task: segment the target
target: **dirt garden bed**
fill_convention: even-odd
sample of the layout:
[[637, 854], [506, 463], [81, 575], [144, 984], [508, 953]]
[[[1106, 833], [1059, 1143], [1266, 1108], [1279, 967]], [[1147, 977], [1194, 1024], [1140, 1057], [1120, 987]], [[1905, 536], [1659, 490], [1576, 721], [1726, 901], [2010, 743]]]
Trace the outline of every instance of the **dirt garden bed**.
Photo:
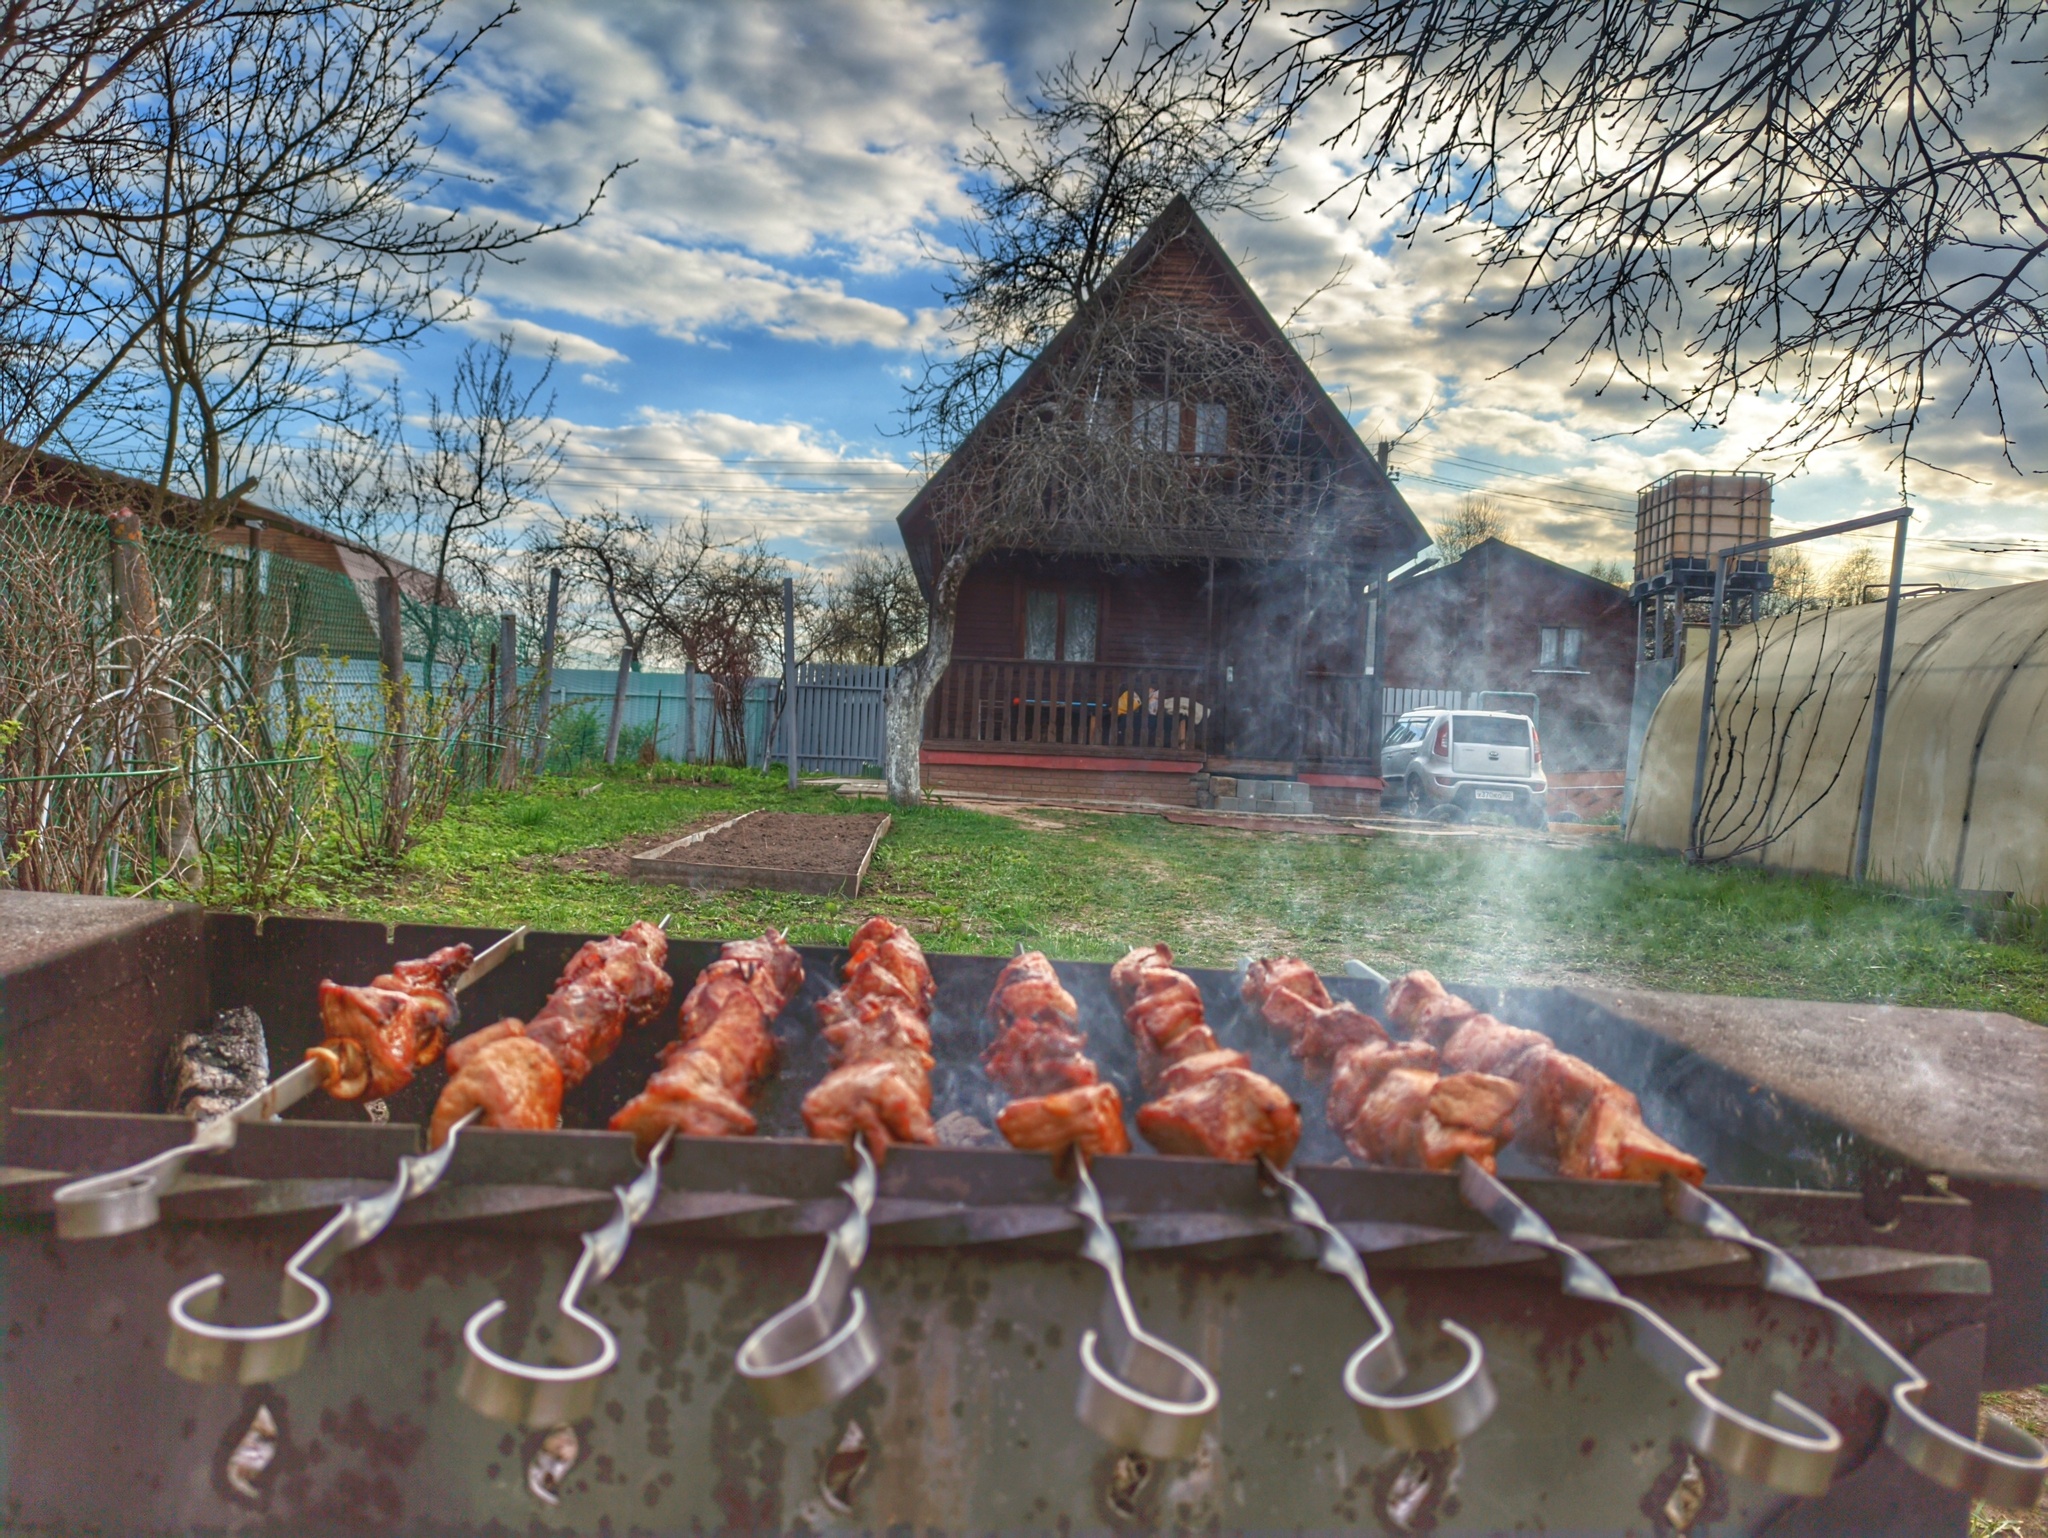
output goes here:
[[699, 890], [757, 888], [825, 895], [857, 896], [875, 849], [891, 824], [887, 814], [817, 814], [756, 811], [728, 817], [628, 857], [633, 879], [682, 885]]

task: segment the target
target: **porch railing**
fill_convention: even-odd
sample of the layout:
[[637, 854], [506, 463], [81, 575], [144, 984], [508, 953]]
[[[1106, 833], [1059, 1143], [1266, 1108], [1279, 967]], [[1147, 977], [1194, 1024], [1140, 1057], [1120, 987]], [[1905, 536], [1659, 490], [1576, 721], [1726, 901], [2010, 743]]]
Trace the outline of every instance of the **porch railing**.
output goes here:
[[1301, 760], [1307, 764], [1361, 766], [1377, 772], [1378, 748], [1370, 705], [1371, 680], [1365, 676], [1329, 673], [1309, 675], [1301, 680], [1298, 698], [1302, 715]]
[[1056, 747], [1064, 751], [1204, 755], [1214, 703], [1203, 669], [1187, 667], [954, 658], [928, 705], [925, 741], [940, 746]]

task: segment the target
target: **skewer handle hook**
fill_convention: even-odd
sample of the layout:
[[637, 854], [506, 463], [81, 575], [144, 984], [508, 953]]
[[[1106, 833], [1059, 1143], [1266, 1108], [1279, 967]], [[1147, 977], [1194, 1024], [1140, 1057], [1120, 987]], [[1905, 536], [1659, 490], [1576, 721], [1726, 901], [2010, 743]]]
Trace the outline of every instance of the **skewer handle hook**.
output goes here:
[[619, 1208], [605, 1224], [582, 1235], [581, 1253], [559, 1298], [559, 1311], [574, 1328], [556, 1338], [556, 1367], [530, 1365], [502, 1355], [489, 1346], [487, 1336], [507, 1304], [495, 1298], [471, 1316], [463, 1332], [469, 1356], [457, 1392], [473, 1409], [494, 1419], [528, 1427], [553, 1426], [576, 1421], [593, 1410], [602, 1378], [615, 1366], [619, 1355], [616, 1339], [608, 1327], [581, 1307], [581, 1293], [607, 1280], [622, 1259], [637, 1225], [651, 1207], [659, 1191], [661, 1165], [675, 1134], [669, 1130], [652, 1149], [642, 1171], [630, 1184], [613, 1188]]
[[1561, 1240], [1547, 1222], [1512, 1190], [1468, 1157], [1461, 1160], [1460, 1189], [1466, 1200], [1511, 1239], [1549, 1252], [1558, 1262], [1566, 1294], [1610, 1306], [1628, 1314], [1635, 1351], [1694, 1401], [1695, 1413], [1687, 1436], [1696, 1450], [1729, 1471], [1787, 1494], [1815, 1497], [1829, 1489], [1843, 1442], [1834, 1425], [1782, 1391], [1773, 1391], [1769, 1421], [1751, 1415], [1719, 1398], [1712, 1388], [1722, 1374], [1720, 1366], [1653, 1309], [1622, 1293], [1607, 1273], [1582, 1252]]
[[1079, 1350], [1082, 1371], [1075, 1412], [1082, 1423], [1112, 1445], [1161, 1458], [1180, 1459], [1194, 1455], [1221, 1399], [1218, 1385], [1201, 1363], [1143, 1329], [1128, 1293], [1120, 1248], [1083, 1155], [1076, 1149], [1072, 1155], [1077, 1191], [1071, 1209], [1083, 1220], [1082, 1256], [1104, 1269], [1108, 1282], [1098, 1328], [1083, 1333]]
[[393, 1185], [375, 1198], [349, 1201], [286, 1262], [276, 1324], [243, 1327], [219, 1325], [211, 1320], [225, 1279], [217, 1273], [183, 1287], [168, 1302], [171, 1330], [166, 1364], [180, 1376], [199, 1383], [275, 1381], [300, 1369], [308, 1355], [313, 1335], [331, 1311], [332, 1297], [320, 1279], [337, 1259], [378, 1237], [405, 1203], [433, 1188], [447, 1168], [462, 1130], [481, 1113], [473, 1111], [454, 1127], [446, 1144], [430, 1154], [404, 1157]]
[[1347, 1361], [1341, 1379], [1367, 1433], [1383, 1444], [1409, 1450], [1435, 1450], [1455, 1445], [1484, 1425], [1498, 1405], [1498, 1394], [1486, 1369], [1483, 1345], [1472, 1332], [1451, 1320], [1440, 1320], [1440, 1329], [1461, 1347], [1463, 1361], [1443, 1383], [1419, 1392], [1399, 1396], [1390, 1392], [1408, 1373], [1392, 1321], [1371, 1286], [1363, 1262], [1351, 1242], [1331, 1223], [1311, 1194], [1296, 1180], [1261, 1156], [1261, 1178], [1280, 1193], [1291, 1217], [1316, 1237], [1320, 1268], [1348, 1281], [1373, 1323], [1373, 1334]]
[[1889, 1407], [1884, 1440], [1908, 1466], [1939, 1485], [2000, 1506], [2031, 1510], [2048, 1486], [2048, 1447], [2000, 1416], [1986, 1415], [1988, 1446], [1935, 1420], [1918, 1401], [1930, 1385], [1924, 1375], [1853, 1310], [1824, 1294], [1809, 1273], [1789, 1253], [1754, 1234], [1735, 1214], [1703, 1191], [1667, 1176], [1665, 1183], [1666, 1207], [1677, 1219], [1714, 1237], [1743, 1246], [1760, 1259], [1764, 1289], [1821, 1308], [1831, 1315], [1852, 1373], [1884, 1397]]
[[850, 1199], [850, 1211], [829, 1235], [812, 1283], [804, 1296], [753, 1330], [735, 1356], [735, 1370], [751, 1383], [768, 1412], [777, 1416], [794, 1415], [835, 1402], [865, 1381], [880, 1362], [880, 1338], [863, 1293], [852, 1284], [869, 1246], [869, 1219], [877, 1189], [877, 1169], [865, 1143], [857, 1137], [851, 1146], [857, 1161], [856, 1172], [840, 1187]]

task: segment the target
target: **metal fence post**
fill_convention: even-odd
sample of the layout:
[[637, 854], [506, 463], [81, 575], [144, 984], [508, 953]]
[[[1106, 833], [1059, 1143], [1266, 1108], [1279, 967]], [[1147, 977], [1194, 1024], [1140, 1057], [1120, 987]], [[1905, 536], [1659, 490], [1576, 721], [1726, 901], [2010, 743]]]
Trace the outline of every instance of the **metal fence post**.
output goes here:
[[621, 646], [612, 707], [605, 744], [604, 761], [607, 765], [616, 764], [617, 751], [626, 705], [630, 671], [635, 651], [629, 643]]
[[536, 729], [534, 738], [533, 761], [534, 773], [544, 770], [548, 743], [548, 722], [550, 713], [561, 578], [559, 569], [550, 570], [548, 593], [540, 650]]
[[[1708, 648], [1703, 677], [1701, 709], [1688, 826], [1688, 858], [1697, 861], [1703, 858], [1705, 840], [1700, 826], [1704, 785], [1708, 756], [1728, 555], [1725, 551], [1716, 556]], [[1678, 621], [1682, 636], [1682, 613]]]
[[798, 788], [798, 716], [796, 686], [795, 640], [795, 610], [793, 578], [785, 577], [782, 585], [784, 629], [784, 651], [783, 660], [785, 735], [788, 788], [793, 791]]
[[1888, 593], [1873, 695], [1872, 718], [1863, 783], [1859, 800], [1858, 822], [1850, 873], [1852, 881], [1865, 880], [1874, 818], [1875, 801], [1881, 758], [1908, 526], [1908, 518], [1901, 517], [1896, 524]]
[[512, 789], [517, 783], [517, 751], [514, 713], [516, 701], [518, 672], [516, 650], [517, 626], [513, 614], [501, 614], [498, 651], [499, 671], [498, 686], [500, 698], [499, 717], [500, 750], [498, 778], [501, 789]]
[[390, 768], [386, 800], [388, 809], [409, 803], [409, 744], [405, 736], [407, 679], [403, 645], [400, 592], [395, 580], [388, 575], [377, 578], [377, 609], [379, 656], [386, 692], [384, 719], [390, 745]]

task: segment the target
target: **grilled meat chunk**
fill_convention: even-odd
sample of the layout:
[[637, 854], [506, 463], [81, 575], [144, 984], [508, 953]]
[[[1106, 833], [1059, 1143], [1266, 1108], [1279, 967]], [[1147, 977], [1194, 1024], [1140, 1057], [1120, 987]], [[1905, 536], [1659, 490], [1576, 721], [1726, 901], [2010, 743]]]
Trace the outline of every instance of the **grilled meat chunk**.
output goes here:
[[430, 1147], [442, 1147], [456, 1123], [473, 1109], [482, 1109], [481, 1125], [506, 1129], [551, 1130], [558, 1128], [565, 1080], [555, 1057], [541, 1044], [516, 1034], [496, 1038], [472, 1054], [465, 1069], [450, 1080], [435, 1106], [429, 1132]]
[[643, 1026], [650, 1022], [671, 1000], [674, 983], [665, 969], [668, 947], [666, 934], [654, 924], [638, 920], [617, 936], [587, 942], [571, 958], [560, 977], [560, 986], [601, 980], [614, 990], [625, 1008], [621, 1028]]
[[1129, 1153], [1131, 1144], [1125, 1127], [1122, 1100], [1114, 1084], [1098, 1083], [1062, 1091], [1011, 1100], [997, 1115], [997, 1128], [1011, 1146], [1024, 1151], [1056, 1153], [1075, 1146], [1088, 1158]]
[[644, 1090], [610, 1119], [611, 1129], [631, 1132], [644, 1155], [667, 1129], [686, 1136], [741, 1136], [754, 1134], [757, 1124], [749, 1107], [761, 1083], [772, 1073], [779, 1053], [770, 1025], [805, 981], [801, 958], [779, 933], [771, 928], [758, 938], [725, 943], [719, 958], [704, 969], [685, 998], [680, 1013], [680, 1040], [664, 1050], [664, 1066], [651, 1076]]
[[324, 1059], [329, 1067], [325, 1088], [335, 1098], [388, 1097], [409, 1086], [415, 1071], [440, 1057], [447, 1035], [460, 1021], [452, 986], [475, 958], [471, 946], [459, 944], [441, 949], [424, 958], [399, 962], [367, 986], [344, 986], [323, 979], [317, 993], [324, 1040], [305, 1055]]
[[862, 1136], [879, 1162], [892, 1142], [930, 1144], [937, 1140], [931, 1115], [929, 1014], [935, 986], [922, 952], [909, 931], [877, 915], [855, 931], [840, 985], [816, 1006], [822, 1033], [832, 1048], [834, 1067], [805, 1097], [801, 1111], [811, 1136], [837, 1142]]
[[1289, 1161], [1302, 1132], [1299, 1109], [1273, 1081], [1244, 1067], [1220, 1067], [1185, 1088], [1177, 1089], [1139, 1108], [1137, 1115], [1139, 1131], [1159, 1152], [1247, 1162], [1261, 1154], [1280, 1166]]
[[1427, 972], [1416, 970], [1399, 979], [1390, 990], [1387, 1007], [1394, 1024], [1436, 1044], [1449, 1068], [1510, 1078], [1522, 1088], [1516, 1139], [1570, 1177], [1593, 1179], [1655, 1180], [1667, 1172], [1695, 1185], [1704, 1182], [1704, 1165], [1647, 1128], [1637, 1096], [1582, 1059], [1564, 1052], [1540, 1033], [1507, 1025], [1448, 992]]
[[1330, 1098], [1330, 1121], [1353, 1153], [1370, 1163], [1439, 1171], [1453, 1170], [1464, 1155], [1493, 1172], [1499, 1148], [1510, 1139], [1521, 1088], [1512, 1081], [1483, 1073], [1439, 1074], [1436, 1051], [1421, 1042], [1365, 1044], [1346, 1049], [1337, 1057]]
[[998, 1034], [982, 1056], [992, 1081], [1014, 1097], [997, 1116], [998, 1129], [1012, 1146], [1028, 1151], [1057, 1152], [1075, 1145], [1088, 1157], [1129, 1152], [1121, 1097], [1115, 1086], [1100, 1082], [1095, 1063], [1086, 1055], [1086, 1038], [1074, 1028], [1079, 1010], [1043, 953], [1033, 951], [1014, 957], [999, 975], [986, 1012]]
[[1278, 1085], [1252, 1070], [1244, 1055], [1224, 1050], [1207, 1025], [1200, 993], [1192, 978], [1172, 967], [1172, 954], [1166, 946], [1134, 948], [1111, 968], [1111, 984], [1138, 1045], [1141, 1076], [1157, 1098], [1137, 1111], [1139, 1132], [1156, 1148], [1168, 1154], [1196, 1154], [1241, 1161], [1263, 1154], [1277, 1164], [1285, 1164], [1298, 1144], [1301, 1129], [1299, 1109]]
[[[530, 1020], [502, 1019], [449, 1047], [450, 1077], [434, 1113], [429, 1140], [436, 1147], [461, 1112], [446, 1108], [482, 1106], [486, 1127], [558, 1127], [562, 1094], [583, 1081], [616, 1047], [628, 1025], [643, 1025], [668, 1002], [673, 986], [665, 970], [668, 937], [655, 925], [637, 921], [616, 937], [588, 942], [571, 957], [550, 997]], [[516, 1038], [545, 1053], [555, 1068], [554, 1098], [546, 1122], [499, 1120], [500, 1115], [532, 1117], [541, 1101], [534, 1096], [506, 1098], [483, 1081], [514, 1071], [531, 1072], [532, 1054], [500, 1052], [501, 1045]]]
[[1327, 1103], [1329, 1123], [1352, 1153], [1370, 1163], [1445, 1171], [1467, 1153], [1491, 1172], [1499, 1147], [1512, 1136], [1512, 1112], [1521, 1092], [1511, 1081], [1486, 1075], [1443, 1075], [1436, 1048], [1424, 1042], [1393, 1044], [1378, 1021], [1352, 1004], [1334, 1002], [1311, 966], [1295, 957], [1254, 961], [1247, 969], [1240, 992], [1269, 1025], [1289, 1038], [1291, 1051], [1317, 1077], [1334, 1070]]

